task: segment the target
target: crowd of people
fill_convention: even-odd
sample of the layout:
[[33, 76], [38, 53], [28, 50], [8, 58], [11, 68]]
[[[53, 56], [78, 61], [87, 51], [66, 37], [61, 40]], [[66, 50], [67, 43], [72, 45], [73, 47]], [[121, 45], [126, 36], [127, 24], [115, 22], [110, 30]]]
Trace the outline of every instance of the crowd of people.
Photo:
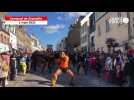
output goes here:
[[112, 53], [105, 53], [104, 51], [88, 52], [84, 53], [83, 51], [76, 53], [72, 56], [73, 62], [78, 62], [76, 63], [77, 71], [78, 75], [79, 73], [79, 69], [82, 67], [84, 70], [86, 76], [89, 70], [94, 72], [94, 76], [95, 75], [100, 78], [107, 82], [114, 83], [120, 86], [124, 85], [127, 81], [130, 87], [134, 85], [134, 50], [132, 49], [127, 50], [129, 51], [123, 52], [120, 50], [115, 51]]
[[80, 69], [83, 69], [85, 75], [88, 75], [89, 72], [93, 72], [96, 77], [102, 78], [104, 81], [118, 84], [120, 86], [124, 85], [126, 82], [130, 86], [134, 86], [134, 50], [130, 49], [125, 52], [123, 52], [120, 50], [115, 51], [112, 53], [105, 53], [104, 51], [88, 52], [81, 51], [73, 52], [69, 52], [65, 51], [60, 52], [48, 50], [49, 51], [36, 51], [31, 54], [26, 52], [20, 52], [16, 51], [12, 52], [8, 52], [0, 53], [0, 78], [1, 86], [5, 87], [8, 82], [8, 80], [15, 80], [18, 73], [22, 73], [24, 76], [26, 73], [32, 71], [36, 72], [39, 68], [41, 73], [45, 73], [47, 68], [48, 73], [52, 75], [52, 81], [51, 79], [52, 86], [55, 86], [57, 80], [59, 75], [62, 73], [68, 73], [72, 77], [71, 80], [70, 84], [73, 84], [73, 79], [76, 75], [80, 75], [81, 73]]
[[13, 50], [12, 52], [10, 51], [0, 53], [0, 86], [5, 87], [7, 84], [8, 86], [8, 81], [16, 80], [16, 76], [19, 74], [25, 75], [27, 71], [28, 72], [29, 71], [31, 64], [30, 66], [31, 62], [31, 54], [28, 53], [23, 51], [19, 51]]
[[[134, 54], [133, 50], [129, 50], [126, 52], [125, 53], [120, 50], [116, 50], [118, 51], [114, 51], [111, 55], [111, 53], [105, 53], [104, 51], [88, 52], [79, 51], [77, 52], [67, 52], [66, 50], [66, 53], [60, 52], [46, 51], [42, 52], [37, 51], [33, 53], [32, 58], [32, 68], [36, 71], [37, 66], [41, 68], [42, 69], [41, 72], [45, 71], [43, 70], [47, 68], [50, 74], [54, 74], [55, 80], [57, 80], [57, 76], [63, 72], [68, 72], [68, 68], [72, 70], [69, 70], [69, 74], [74, 77], [74, 75], [79, 75], [80, 73], [80, 71], [82, 68], [86, 76], [87, 74], [88, 76], [88, 72], [91, 71], [98, 77], [101, 78], [107, 82], [110, 82], [115, 83], [120, 86], [121, 86], [127, 82], [129, 82], [129, 85], [132, 86], [134, 78], [133, 75], [134, 75], [133, 73], [134, 71], [132, 66], [134, 61], [133, 58], [134, 58]], [[61, 63], [59, 63], [59, 58], [63, 58], [60, 56], [65, 54], [65, 55], [69, 57], [69, 60], [67, 65], [66, 60], [61, 60]], [[61, 68], [57, 70], [56, 70], [55, 65], [59, 66]], [[65, 70], [62, 68], [66, 66], [69, 66]], [[56, 81], [53, 81], [53, 86], [55, 82], [56, 84]], [[65, 66], [64, 65], [65, 62]], [[129, 75], [129, 79], [128, 77]]]
[[120, 50], [115, 51], [112, 53], [105, 53], [104, 51], [88, 52], [85, 53], [82, 51], [76, 53], [76, 51], [71, 57], [70, 55], [72, 62], [74, 62], [76, 64], [77, 70], [77, 74], [79, 74], [80, 67], [81, 68], [83, 68], [86, 76], [89, 71], [94, 73], [97, 77], [102, 78], [104, 81], [117, 84], [117, 85], [121, 86], [127, 83], [128, 81], [129, 86], [133, 86], [134, 76], [134, 50], [132, 49], [129, 50], [125, 52], [123, 52]]

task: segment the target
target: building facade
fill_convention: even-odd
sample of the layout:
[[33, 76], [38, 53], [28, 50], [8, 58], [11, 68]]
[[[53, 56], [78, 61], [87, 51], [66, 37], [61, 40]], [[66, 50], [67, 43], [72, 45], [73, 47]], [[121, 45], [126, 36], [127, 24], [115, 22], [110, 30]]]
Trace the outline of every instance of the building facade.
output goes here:
[[3, 23], [4, 16], [8, 13], [5, 12], [0, 12], [0, 52], [5, 52], [10, 50], [10, 44], [9, 46], [10, 40], [10, 35], [8, 31], [7, 32], [7, 28]]
[[110, 18], [114, 18], [117, 17], [115, 18], [127, 17], [127, 12], [100, 12], [102, 13], [98, 12], [95, 12], [95, 13], [97, 16], [95, 20], [96, 22], [95, 40], [95, 48], [96, 50], [100, 49], [99, 50], [103, 49], [106, 52], [108, 52], [108, 48], [106, 43], [107, 39], [111, 38], [115, 40], [119, 45], [118, 47], [120, 47], [120, 49], [124, 50], [124, 45], [127, 40], [128, 42], [128, 24], [124, 23], [119, 23], [111, 24], [109, 21]]
[[80, 27], [80, 22], [84, 17], [85, 16], [80, 16], [80, 18], [79, 16], [71, 26], [70, 24], [70, 26], [67, 39], [67, 47], [69, 51], [72, 51], [76, 48], [80, 46], [80, 29], [81, 25]]
[[57, 45], [57, 51], [63, 51], [67, 49], [67, 37], [66, 37], [62, 38], [62, 39]]
[[129, 39], [128, 42], [130, 47], [134, 48], [134, 12], [127, 12], [129, 20], [128, 27], [128, 35]]
[[10, 42], [11, 48], [17, 50], [17, 42], [16, 31], [16, 27], [14, 26], [10, 26], [9, 24], [8, 28], [9, 27], [10, 38]]
[[89, 18], [90, 22], [89, 31], [89, 50], [90, 52], [94, 52], [95, 50], [95, 32], [96, 28], [95, 21], [95, 13], [93, 13]]
[[81, 21], [81, 26], [80, 39], [80, 45], [82, 49], [82, 50], [86, 51], [86, 52], [90, 50], [89, 47], [90, 49], [90, 42], [89, 44], [90, 40], [90, 29], [89, 31], [90, 27], [90, 16], [94, 13], [91, 12], [85, 16]]
[[56, 51], [60, 51], [60, 42], [58, 42], [56, 46]]
[[36, 50], [42, 50], [42, 47], [37, 37], [33, 35], [30, 35], [31, 40], [31, 44], [32, 52], [34, 52]]
[[31, 39], [29, 35], [27, 33], [23, 27], [20, 26], [16, 28], [17, 44], [18, 49], [27, 50], [31, 50], [32, 48], [31, 47], [32, 43], [31, 45]]
[[10, 35], [8, 31], [6, 29], [5, 25], [3, 25], [3, 24], [0, 20], [0, 52], [5, 52], [10, 50]]

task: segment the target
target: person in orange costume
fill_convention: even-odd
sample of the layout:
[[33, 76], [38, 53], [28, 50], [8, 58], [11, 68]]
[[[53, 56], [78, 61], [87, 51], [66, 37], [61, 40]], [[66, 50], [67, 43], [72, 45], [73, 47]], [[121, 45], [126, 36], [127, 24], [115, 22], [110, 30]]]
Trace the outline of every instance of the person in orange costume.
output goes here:
[[58, 60], [58, 63], [59, 67], [53, 75], [52, 80], [51, 79], [52, 86], [55, 86], [56, 84], [56, 82], [58, 78], [58, 76], [62, 74], [63, 73], [68, 73], [72, 78], [71, 77], [71, 81], [70, 85], [73, 85], [72, 81], [74, 76], [74, 74], [69, 67], [69, 58], [67, 54], [64, 53], [66, 52], [61, 52], [61, 54]]

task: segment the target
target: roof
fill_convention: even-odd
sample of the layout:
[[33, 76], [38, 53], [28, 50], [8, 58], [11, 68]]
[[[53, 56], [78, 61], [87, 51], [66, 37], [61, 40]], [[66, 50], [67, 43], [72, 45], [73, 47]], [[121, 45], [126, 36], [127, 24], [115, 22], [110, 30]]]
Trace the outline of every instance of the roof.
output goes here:
[[91, 12], [85, 16], [81, 21], [81, 27], [88, 19], [89, 21], [89, 17], [94, 13], [92, 12]]

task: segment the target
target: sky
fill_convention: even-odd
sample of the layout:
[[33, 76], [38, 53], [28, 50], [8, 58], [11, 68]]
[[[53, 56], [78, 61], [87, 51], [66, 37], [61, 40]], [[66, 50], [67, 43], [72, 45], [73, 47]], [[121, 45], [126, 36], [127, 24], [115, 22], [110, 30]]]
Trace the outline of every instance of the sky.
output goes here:
[[8, 15], [15, 16], [48, 16], [48, 24], [46, 25], [28, 25], [23, 27], [25, 27], [27, 32], [29, 33], [27, 34], [35, 34], [35, 35], [40, 41], [43, 45], [47, 46], [47, 44], [52, 44], [54, 47], [55, 50], [57, 44], [60, 40], [68, 35], [69, 27], [75, 20], [76, 18], [77, 17], [81, 15], [85, 15], [89, 12], [8, 12]]

